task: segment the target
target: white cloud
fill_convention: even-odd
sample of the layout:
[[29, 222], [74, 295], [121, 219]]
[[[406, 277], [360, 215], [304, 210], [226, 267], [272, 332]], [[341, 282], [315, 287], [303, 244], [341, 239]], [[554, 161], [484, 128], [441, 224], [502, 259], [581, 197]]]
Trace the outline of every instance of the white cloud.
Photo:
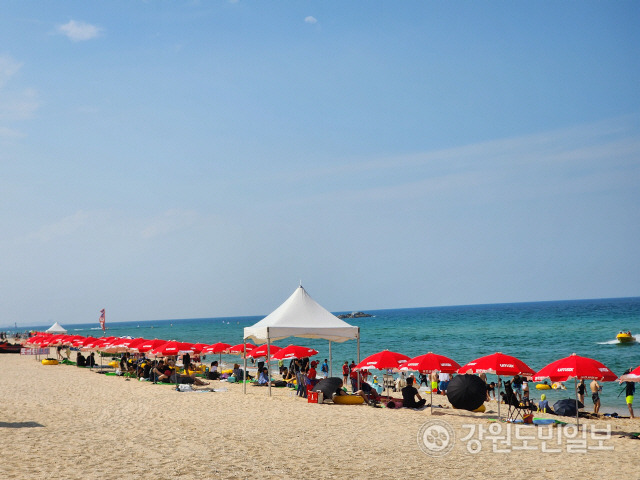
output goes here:
[[[0, 121], [9, 122], [13, 122], [32, 118], [34, 113], [39, 107], [38, 93], [35, 89], [29, 88], [18, 88], [9, 85], [22, 67], [22, 63], [17, 61], [10, 56], [6, 55], [0, 55]], [[24, 136], [22, 133], [6, 125], [0, 125], [0, 138], [16, 138]]]
[[142, 238], [152, 238], [160, 236], [189, 227], [195, 222], [198, 217], [196, 212], [177, 209], [169, 209], [158, 217], [153, 219], [142, 231]]
[[17, 130], [12, 129], [0, 126], [0, 138], [6, 139], [13, 138], [21, 138], [25, 136], [23, 133]]
[[311, 16], [306, 16], [304, 20], [305, 22], [311, 24], [315, 24], [317, 23], [317, 19], [315, 17]]
[[19, 71], [22, 66], [22, 63], [19, 63], [9, 56], [3, 54], [0, 58], [0, 89]]
[[64, 218], [54, 223], [46, 225], [39, 229], [38, 231], [28, 235], [28, 239], [38, 240], [42, 242], [48, 242], [54, 239], [71, 235], [77, 232], [86, 225], [90, 218], [90, 214], [81, 210], [74, 214]]
[[66, 36], [71, 40], [76, 42], [90, 40], [99, 37], [104, 29], [97, 26], [82, 22], [78, 22], [74, 20], [70, 20], [68, 23], [58, 26], [56, 31]]

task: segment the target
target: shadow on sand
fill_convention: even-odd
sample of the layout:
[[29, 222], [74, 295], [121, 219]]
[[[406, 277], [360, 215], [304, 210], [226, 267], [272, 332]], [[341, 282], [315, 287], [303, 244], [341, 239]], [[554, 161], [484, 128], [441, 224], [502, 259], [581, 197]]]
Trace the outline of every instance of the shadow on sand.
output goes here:
[[45, 426], [36, 422], [0, 422], [0, 428], [28, 428], [43, 427]]

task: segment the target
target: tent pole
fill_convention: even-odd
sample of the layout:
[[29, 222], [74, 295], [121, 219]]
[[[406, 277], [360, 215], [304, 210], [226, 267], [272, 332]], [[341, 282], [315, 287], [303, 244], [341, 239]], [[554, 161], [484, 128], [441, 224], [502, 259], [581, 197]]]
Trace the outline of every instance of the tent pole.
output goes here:
[[[357, 362], [359, 365], [360, 361], [360, 329], [358, 326], [357, 350]], [[357, 373], [357, 388], [359, 391], [361, 387], [360, 384], [360, 380], [361, 376], [359, 372], [355, 372]]]
[[329, 373], [328, 371], [329, 377], [332, 377], [332, 343], [330, 339], [329, 341]]
[[271, 379], [270, 350], [270, 342], [269, 327], [267, 327], [267, 359], [268, 381], [268, 395], [270, 396], [272, 395], [271, 388]]
[[575, 400], [576, 412], [576, 416], [577, 428], [579, 432], [579, 421], [578, 402], [578, 398], [577, 379], [577, 375], [574, 379], [575, 383], [574, 382], [575, 388]]
[[243, 384], [243, 393], [246, 394], [246, 382], [245, 380], [247, 376], [247, 368], [246, 347], [246, 339], [247, 338], [243, 339], [244, 345], [243, 349], [244, 353], [243, 357], [244, 359], [244, 365]]

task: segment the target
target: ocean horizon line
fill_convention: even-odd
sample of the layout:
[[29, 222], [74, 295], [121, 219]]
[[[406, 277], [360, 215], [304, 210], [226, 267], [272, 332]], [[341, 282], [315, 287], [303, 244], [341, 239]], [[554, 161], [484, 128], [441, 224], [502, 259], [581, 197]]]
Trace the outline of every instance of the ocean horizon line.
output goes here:
[[[450, 305], [423, 306], [419, 307], [396, 307], [386, 308], [351, 310], [338, 310], [330, 312], [335, 315], [356, 312], [362, 312], [366, 313], [377, 312], [404, 311], [413, 310], [427, 310], [488, 307], [513, 306], [549, 304], [612, 301], [619, 301], [640, 299], [640, 296], [627, 296], [621, 297], [582, 298], [576, 299], [547, 300], [504, 302]], [[175, 318], [108, 321], [106, 325], [117, 324], [158, 322], [173, 322], [207, 320], [235, 320], [263, 318], [270, 314], [262, 315], [220, 316], [210, 317], [191, 317]], [[0, 325], [0, 330], [10, 332], [15, 331], [19, 332], [27, 330], [34, 330], [43, 327], [49, 328], [55, 322], [67, 325], [85, 325], [98, 324], [98, 319], [94, 322], [84, 322], [68, 323], [60, 320], [50, 319], [45, 323], [34, 325], [28, 325], [15, 327], [10, 325]]]

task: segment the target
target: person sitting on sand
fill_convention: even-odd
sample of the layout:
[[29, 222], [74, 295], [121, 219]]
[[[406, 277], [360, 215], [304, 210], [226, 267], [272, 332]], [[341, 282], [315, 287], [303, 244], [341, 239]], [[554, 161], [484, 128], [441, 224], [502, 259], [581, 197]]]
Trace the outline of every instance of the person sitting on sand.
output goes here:
[[336, 389], [337, 390], [333, 393], [332, 398], [336, 396], [340, 396], [347, 395], [349, 394], [344, 390], [344, 382], [341, 382]]
[[263, 368], [258, 377], [258, 382], [257, 380], [258, 385], [263, 385], [265, 386], [269, 384], [268, 368], [264, 367]]
[[159, 382], [170, 383], [170, 378], [173, 373], [171, 366], [167, 363], [166, 365], [163, 360], [160, 360], [154, 370], [154, 372], [156, 375], [156, 381]]
[[86, 362], [85, 358], [80, 351], [78, 351], [76, 359], [76, 364], [78, 367], [82, 367], [86, 366]]
[[[424, 406], [426, 402], [426, 399], [422, 399], [417, 390], [413, 385], [413, 377], [409, 377], [406, 381], [406, 386], [402, 390], [403, 402], [403, 406], [409, 408], [420, 408]], [[414, 400], [417, 396], [418, 401]]]
[[232, 374], [235, 378], [237, 382], [245, 380], [244, 379], [244, 370], [240, 368], [240, 365], [236, 363], [233, 368], [233, 372]]
[[541, 396], [541, 400], [537, 406], [537, 410], [538, 412], [549, 413], [553, 414], [554, 413], [550, 406], [549, 405], [548, 400], [546, 400], [546, 396], [547, 395], [543, 394]]
[[202, 386], [209, 385], [209, 383], [205, 382], [201, 379], [197, 377], [196, 367], [193, 363], [188, 366], [188, 370], [192, 373], [186, 374], [176, 374], [178, 375], [177, 379], [179, 384], [192, 384], [198, 386]]
[[360, 395], [364, 398], [365, 402], [372, 402], [370, 401], [376, 402], [380, 400], [380, 396], [375, 389], [371, 387], [371, 385], [367, 382], [362, 382], [361, 389], [355, 392], [356, 395]]
[[93, 353], [92, 351], [91, 354], [87, 357], [86, 362], [86, 366], [88, 366], [92, 368], [96, 366], [95, 355], [94, 351]]
[[294, 370], [288, 371], [285, 367], [285, 373], [284, 371], [283, 380], [288, 383], [287, 384], [288, 387], [293, 388], [295, 387], [296, 376]]

